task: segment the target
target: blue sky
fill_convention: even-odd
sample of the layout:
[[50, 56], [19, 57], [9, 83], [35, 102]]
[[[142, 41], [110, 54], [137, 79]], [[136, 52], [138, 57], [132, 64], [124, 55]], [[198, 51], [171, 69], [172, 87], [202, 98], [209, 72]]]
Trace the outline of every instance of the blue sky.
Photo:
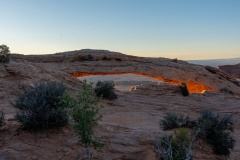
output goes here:
[[0, 12], [0, 44], [5, 44], [9, 46], [12, 53], [31, 54], [45, 54], [90, 48], [91, 49], [103, 49], [120, 52], [131, 55], [150, 57], [162, 57], [184, 59], [203, 59], [226, 58], [240, 57], [240, 0], [37, 0], [0, 0], [1, 7]]

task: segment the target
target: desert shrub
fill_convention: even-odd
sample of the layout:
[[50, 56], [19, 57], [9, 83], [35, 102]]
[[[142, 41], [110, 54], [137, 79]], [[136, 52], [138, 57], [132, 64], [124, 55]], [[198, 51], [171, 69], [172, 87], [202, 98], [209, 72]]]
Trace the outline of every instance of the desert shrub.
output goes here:
[[10, 54], [9, 47], [8, 47], [5, 45], [0, 45], [0, 62], [1, 62], [5, 63], [10, 61]]
[[221, 88], [220, 87], [220, 91], [226, 93], [233, 94], [233, 93], [229, 88], [225, 87]]
[[0, 128], [5, 124], [4, 119], [5, 117], [4, 112], [0, 111]]
[[176, 58], [171, 60], [176, 63], [178, 62], [178, 59]]
[[211, 110], [203, 110], [199, 119], [198, 120], [198, 126], [200, 129], [200, 136], [213, 146], [214, 151], [216, 154], [225, 155], [229, 155], [234, 146], [235, 141], [230, 135], [230, 133], [234, 131], [234, 129], [233, 122], [231, 116], [226, 115], [222, 117], [220, 117]]
[[163, 120], [160, 121], [160, 127], [164, 130], [170, 130], [174, 128], [186, 127], [193, 128], [191, 127], [195, 126], [195, 122], [190, 120], [191, 119], [187, 116], [182, 115], [184, 114], [179, 114], [172, 112], [168, 112], [164, 115]]
[[192, 159], [192, 153], [194, 142], [196, 139], [199, 132], [200, 131], [196, 130], [192, 131], [191, 136], [189, 132], [186, 128], [180, 128], [180, 129], [176, 131], [175, 135], [165, 135], [162, 133], [158, 136], [156, 142], [155, 147], [155, 151], [160, 159], [165, 160], [188, 160]]
[[43, 82], [39, 84], [33, 89], [27, 89], [23, 94], [19, 96], [16, 102], [16, 107], [21, 110], [20, 111], [15, 117], [21, 124], [23, 129], [25, 129], [31, 131], [40, 131], [51, 128], [56, 128], [60, 127], [64, 125], [68, 122], [68, 118], [67, 113], [65, 109], [65, 105], [62, 103], [60, 103], [61, 101], [60, 97], [65, 93], [66, 88], [62, 83], [49, 81], [47, 82]]
[[98, 141], [94, 135], [94, 130], [93, 130], [98, 124], [102, 117], [103, 116], [99, 115], [99, 110], [102, 108], [96, 104], [99, 102], [99, 98], [96, 96], [94, 91], [92, 88], [92, 84], [87, 84], [87, 83], [84, 79], [82, 86], [82, 91], [78, 94], [76, 98], [71, 98], [69, 95], [65, 94], [62, 98], [63, 102], [68, 105], [69, 108], [71, 108], [70, 114], [74, 122], [74, 126], [79, 137], [79, 142], [87, 149], [87, 153], [89, 153], [89, 147], [93, 146], [95, 148], [99, 148], [103, 147], [103, 144], [99, 141]]
[[117, 98], [117, 96], [114, 92], [114, 83], [111, 81], [98, 81], [95, 88], [95, 92], [98, 97], [102, 96], [104, 99], [113, 100]]
[[185, 83], [182, 83], [180, 86], [181, 91], [183, 96], [188, 96], [189, 94], [188, 88], [187, 87]]

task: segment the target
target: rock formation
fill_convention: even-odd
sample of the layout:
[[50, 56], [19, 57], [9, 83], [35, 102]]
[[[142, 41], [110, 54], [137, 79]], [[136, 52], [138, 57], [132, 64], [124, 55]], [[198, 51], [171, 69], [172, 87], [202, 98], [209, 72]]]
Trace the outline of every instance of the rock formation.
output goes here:
[[[102, 152], [94, 154], [95, 159], [105, 159], [103, 160], [120, 159], [157, 160], [153, 147], [156, 135], [159, 131], [159, 121], [165, 113], [171, 111], [178, 112], [188, 115], [192, 118], [196, 118], [200, 110], [210, 108], [221, 114], [232, 114], [235, 121], [235, 128], [234, 137], [236, 141], [235, 147], [230, 155], [230, 159], [240, 159], [240, 111], [239, 107], [240, 101], [240, 87], [235, 84], [233, 79], [225, 73], [217, 69], [190, 64], [184, 61], [161, 58], [144, 58], [124, 55], [120, 53], [106, 51], [86, 50], [82, 50], [48, 55], [12, 55], [10, 63], [4, 64], [0, 63], [0, 110], [3, 110], [6, 115], [6, 124], [0, 132], [0, 159], [17, 159], [21, 160], [32, 159], [44, 160], [45, 159], [65, 159], [74, 160], [79, 154], [82, 148], [78, 144], [78, 140], [76, 135], [70, 126], [57, 130], [52, 130], [42, 133], [30, 133], [19, 130], [19, 124], [15, 121], [14, 116], [18, 110], [14, 106], [15, 100], [18, 95], [24, 92], [24, 88], [34, 87], [34, 84], [40, 81], [50, 80], [63, 82], [69, 89], [74, 85], [78, 91], [82, 83], [74, 77], [83, 76], [81, 75], [134, 73], [160, 79], [168, 83], [155, 84], [155, 83], [141, 86], [136, 89], [129, 92], [125, 92], [115, 91], [119, 98], [113, 101], [101, 100], [103, 119], [97, 131], [99, 137], [104, 141], [105, 145]], [[206, 146], [205, 142], [197, 141], [194, 153], [194, 159], [200, 160], [207, 159], [226, 159], [226, 157], [214, 155], [210, 146]], [[186, 82], [192, 94], [186, 97], [182, 96], [178, 86], [169, 84], [179, 84], [183, 82]], [[234, 94], [218, 92], [223, 87], [228, 87]], [[198, 93], [204, 90], [210, 90], [203, 93]]]
[[56, 54], [48, 55], [12, 55], [12, 60], [17, 61], [26, 61], [31, 62], [39, 66], [45, 67], [66, 72], [76, 77], [78, 76], [91, 75], [113, 74], [130, 73], [134, 73], [142, 75], [148, 76], [159, 79], [172, 84], [177, 84], [186, 83], [188, 88], [190, 92], [201, 92], [205, 90], [209, 90], [218, 91], [222, 88], [229, 88], [233, 92], [240, 95], [240, 89], [232, 82], [235, 80], [223, 73], [219, 70], [216, 72], [212, 72], [213, 68], [190, 64], [184, 61], [172, 59], [160, 58], [147, 58], [130, 56], [119, 53], [102, 50], [81, 50], [79, 51], [65, 52]]
[[219, 69], [223, 70], [225, 72], [235, 78], [236, 78], [240, 79], [240, 62], [239, 64], [233, 65], [227, 65], [219, 66]]

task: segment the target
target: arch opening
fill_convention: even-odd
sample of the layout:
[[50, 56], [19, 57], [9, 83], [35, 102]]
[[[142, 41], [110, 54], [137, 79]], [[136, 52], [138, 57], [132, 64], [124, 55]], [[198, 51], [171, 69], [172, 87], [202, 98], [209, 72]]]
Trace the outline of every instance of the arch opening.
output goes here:
[[160, 81], [162, 81], [169, 84], [174, 85], [182, 85], [180, 84], [185, 83], [187, 86], [189, 92], [192, 93], [202, 93], [207, 90], [212, 90], [212, 88], [203, 84], [196, 82], [189, 80], [191, 81], [183, 82], [176, 81], [169, 79], [165, 78], [161, 76], [154, 76], [148, 75], [144, 73], [136, 72], [109, 72], [111, 73], [103, 72], [90, 73], [86, 72], [79, 72], [75, 73], [72, 73], [71, 75], [77, 78], [80, 78], [90, 76], [99, 76], [116, 75], [133, 74], [135, 75], [142, 76], [155, 80]]

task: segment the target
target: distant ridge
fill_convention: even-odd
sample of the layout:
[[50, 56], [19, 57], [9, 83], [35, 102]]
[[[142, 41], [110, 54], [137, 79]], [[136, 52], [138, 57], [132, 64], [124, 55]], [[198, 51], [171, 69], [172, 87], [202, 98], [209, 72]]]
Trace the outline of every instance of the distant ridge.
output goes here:
[[234, 65], [240, 63], [240, 56], [239, 58], [235, 58], [223, 59], [217, 59], [201, 60], [188, 60], [186, 61], [190, 63], [197, 64], [206, 66], [219, 67], [217, 66], [228, 65]]

